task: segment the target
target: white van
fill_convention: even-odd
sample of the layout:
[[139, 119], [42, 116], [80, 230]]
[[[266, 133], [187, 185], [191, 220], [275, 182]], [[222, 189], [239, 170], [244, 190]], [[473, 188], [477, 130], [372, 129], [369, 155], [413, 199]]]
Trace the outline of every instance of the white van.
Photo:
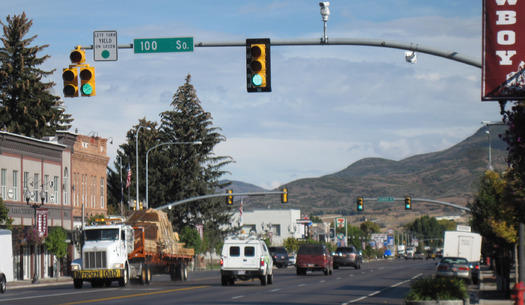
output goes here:
[[235, 280], [239, 280], [260, 279], [261, 285], [273, 284], [273, 262], [267, 247], [264, 241], [254, 235], [230, 236], [225, 239], [220, 263], [221, 265], [221, 283], [223, 286], [234, 285]]

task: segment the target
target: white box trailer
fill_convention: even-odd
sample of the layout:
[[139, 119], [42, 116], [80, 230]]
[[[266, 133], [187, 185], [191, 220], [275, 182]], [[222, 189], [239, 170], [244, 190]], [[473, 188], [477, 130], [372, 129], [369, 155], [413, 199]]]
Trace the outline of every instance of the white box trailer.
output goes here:
[[482, 238], [480, 234], [471, 232], [459, 231], [445, 231], [444, 236], [444, 245], [443, 256], [460, 257], [466, 258], [470, 262], [479, 262], [481, 254], [481, 246]]
[[0, 247], [3, 251], [0, 251], [0, 288], [1, 292], [5, 292], [5, 283], [3, 278], [1, 278], [1, 273], [5, 277], [5, 281], [13, 281], [13, 262], [12, 239], [12, 233], [10, 230], [6, 230], [0, 229]]

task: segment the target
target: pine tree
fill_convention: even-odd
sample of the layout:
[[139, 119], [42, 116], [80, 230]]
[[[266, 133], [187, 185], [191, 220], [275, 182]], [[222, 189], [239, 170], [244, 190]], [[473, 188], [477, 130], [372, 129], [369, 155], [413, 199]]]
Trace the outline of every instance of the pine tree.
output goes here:
[[32, 20], [27, 19], [25, 13], [21, 15], [7, 16], [7, 25], [0, 21], [4, 34], [1, 39], [3, 46], [0, 50], [0, 128], [5, 128], [10, 132], [38, 138], [48, 135], [54, 135], [57, 130], [68, 130], [72, 121], [71, 116], [65, 114], [59, 97], [51, 94], [51, 90], [55, 83], [51, 82], [45, 82], [41, 79], [52, 74], [56, 70], [44, 71], [38, 68], [51, 56], [38, 57], [38, 53], [49, 45], [37, 46], [29, 46], [37, 36], [24, 39], [32, 25]]

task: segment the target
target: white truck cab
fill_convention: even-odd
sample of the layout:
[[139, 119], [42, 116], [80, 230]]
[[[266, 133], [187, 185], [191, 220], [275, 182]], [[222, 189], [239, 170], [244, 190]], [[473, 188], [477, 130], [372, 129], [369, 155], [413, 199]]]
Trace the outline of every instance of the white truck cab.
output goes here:
[[221, 264], [221, 282], [223, 286], [234, 285], [235, 280], [239, 280], [260, 279], [262, 285], [273, 284], [273, 261], [266, 245], [265, 242], [255, 235], [241, 235], [239, 236], [230, 236], [225, 239], [222, 251]]

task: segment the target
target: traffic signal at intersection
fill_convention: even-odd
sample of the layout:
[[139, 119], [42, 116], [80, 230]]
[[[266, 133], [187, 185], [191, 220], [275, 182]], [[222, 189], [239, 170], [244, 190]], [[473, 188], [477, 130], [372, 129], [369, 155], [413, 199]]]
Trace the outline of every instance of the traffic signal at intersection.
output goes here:
[[287, 188], [283, 188], [282, 191], [283, 192], [285, 192], [281, 194], [281, 203], [287, 203], [288, 201], [288, 197]]
[[357, 200], [357, 211], [360, 212], [364, 210], [364, 204], [363, 199], [362, 197], [358, 197]]
[[[96, 96], [95, 75], [95, 68], [85, 63], [86, 58], [85, 51], [78, 46], [75, 50], [71, 51], [70, 55], [71, 65], [67, 68], [63, 69], [62, 77], [64, 82], [63, 92], [65, 97], [78, 97], [80, 93], [83, 96]], [[79, 77], [81, 82], [79, 88]]]
[[71, 68], [67, 68], [63, 69], [63, 72], [62, 77], [64, 82], [64, 86], [63, 91], [65, 97], [77, 97], [79, 96], [78, 91], [78, 80], [77, 69], [78, 68], [75, 67]]
[[247, 65], [246, 63], [247, 73], [247, 92], [271, 92], [271, 72], [270, 49], [270, 38], [259, 38], [257, 39], [246, 39], [246, 57]]
[[92, 96], [96, 95], [95, 76], [95, 69], [96, 68], [87, 66], [88, 67], [81, 67], [80, 72], [81, 85], [80, 90], [82, 96]]
[[410, 196], [406, 196], [405, 199], [405, 210], [411, 210], [411, 198]]
[[[233, 195], [228, 195], [226, 198], [226, 204], [229, 205], [233, 205]], [[226, 191], [228, 194], [232, 194], [233, 192], [233, 190], [229, 189]]]

